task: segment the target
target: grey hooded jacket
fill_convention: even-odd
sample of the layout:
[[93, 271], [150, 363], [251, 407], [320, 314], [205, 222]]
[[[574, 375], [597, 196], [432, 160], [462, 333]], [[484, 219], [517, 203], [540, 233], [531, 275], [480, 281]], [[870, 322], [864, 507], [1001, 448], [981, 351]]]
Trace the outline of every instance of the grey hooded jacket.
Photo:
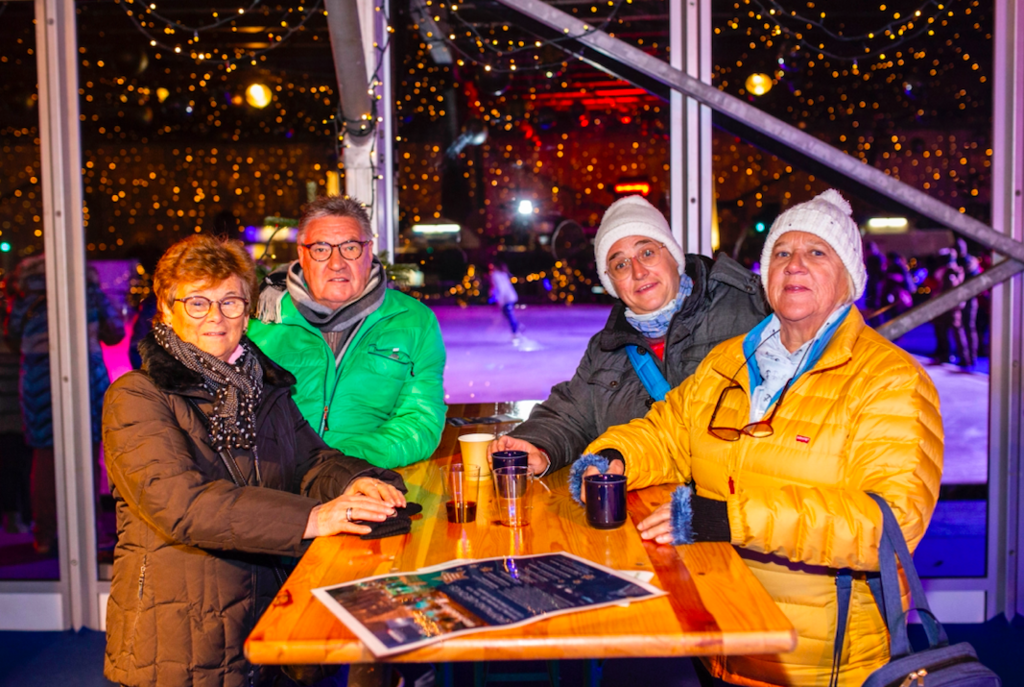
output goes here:
[[[643, 416], [654, 402], [627, 358], [626, 346], [634, 343], [642, 354], [649, 354], [647, 340], [627, 322], [624, 303], [616, 301], [604, 329], [593, 336], [573, 378], [554, 386], [548, 399], [533, 410], [528, 420], [511, 432], [510, 436], [527, 441], [547, 452], [551, 462], [549, 473], [571, 464], [589, 444], [608, 428]], [[693, 373], [706, 355], [719, 343], [749, 331], [769, 314], [759, 277], [724, 255], [713, 262], [707, 257], [687, 254], [686, 273], [693, 281], [693, 290], [671, 322], [665, 345], [664, 361], [656, 361], [671, 387], [677, 386]]]

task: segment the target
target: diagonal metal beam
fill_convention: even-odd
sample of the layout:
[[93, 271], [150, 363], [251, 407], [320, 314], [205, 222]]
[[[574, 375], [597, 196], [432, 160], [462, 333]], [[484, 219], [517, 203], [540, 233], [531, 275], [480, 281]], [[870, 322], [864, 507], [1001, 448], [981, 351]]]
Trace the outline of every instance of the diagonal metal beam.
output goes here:
[[851, 156], [733, 96], [673, 68], [667, 63], [538, 0], [496, 0], [501, 3], [568, 36], [573, 36], [581, 43], [630, 66], [640, 72], [732, 118], [756, 131], [783, 143], [896, 201], [920, 214], [973, 239], [999, 253], [1024, 263], [1024, 244], [1013, 240], [985, 224]]
[[[943, 293], [939, 296], [913, 308], [902, 315], [880, 326], [877, 331], [890, 340], [894, 340], [920, 325], [952, 309], [961, 303], [977, 296], [996, 285], [1024, 271], [1024, 265], [1014, 260], [1007, 259], [995, 265], [985, 272], [966, 281], [961, 285]], [[914, 314], [913, 318], [907, 317]]]
[[[857, 185], [896, 202], [906, 208], [953, 230], [1009, 258], [987, 272], [940, 296], [899, 316], [879, 330], [886, 336], [893, 339], [1024, 270], [1024, 245], [987, 225], [851, 156], [731, 95], [727, 94], [604, 32], [539, 0], [496, 0], [502, 4], [533, 20], [573, 38], [579, 43], [635, 71], [712, 108], [716, 113], [757, 134], [782, 144], [804, 158], [837, 172]], [[597, 68], [612, 72], [597, 61], [587, 60]]]

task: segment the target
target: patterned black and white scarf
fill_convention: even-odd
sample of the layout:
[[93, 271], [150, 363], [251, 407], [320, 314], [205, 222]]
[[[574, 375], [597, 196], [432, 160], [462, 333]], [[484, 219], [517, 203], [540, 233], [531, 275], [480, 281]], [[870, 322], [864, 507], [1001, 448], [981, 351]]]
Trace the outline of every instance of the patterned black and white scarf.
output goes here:
[[180, 339], [169, 325], [160, 323], [153, 326], [155, 340], [176, 359], [189, 369], [202, 377], [204, 387], [214, 395], [213, 408], [208, 417], [210, 445], [219, 452], [229, 448], [249, 449], [254, 445], [256, 433], [255, 429], [256, 410], [260, 403], [263, 387], [263, 370], [250, 344], [244, 340], [241, 344], [245, 352], [234, 365], [223, 361]]

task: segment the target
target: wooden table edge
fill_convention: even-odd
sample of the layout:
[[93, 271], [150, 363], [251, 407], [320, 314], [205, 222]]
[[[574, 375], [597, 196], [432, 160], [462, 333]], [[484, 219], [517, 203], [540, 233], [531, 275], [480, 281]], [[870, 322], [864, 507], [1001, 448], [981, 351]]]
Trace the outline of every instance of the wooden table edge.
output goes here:
[[[313, 663], [406, 662], [457, 662], [466, 661], [631, 658], [640, 655], [653, 658], [686, 657], [725, 654], [734, 655], [785, 653], [795, 649], [797, 638], [795, 630], [788, 631], [736, 633], [725, 639], [719, 633], [693, 633], [682, 639], [678, 635], [611, 638], [601, 635], [600, 642], [606, 646], [596, 646], [597, 637], [572, 637], [553, 646], [547, 638], [522, 638], [503, 646], [495, 646], [485, 632], [450, 639], [412, 651], [381, 658], [375, 657], [361, 642], [352, 640], [330, 641], [246, 640], [245, 654], [250, 663], [271, 665]], [[652, 645], [661, 645], [657, 651], [652, 652]]]

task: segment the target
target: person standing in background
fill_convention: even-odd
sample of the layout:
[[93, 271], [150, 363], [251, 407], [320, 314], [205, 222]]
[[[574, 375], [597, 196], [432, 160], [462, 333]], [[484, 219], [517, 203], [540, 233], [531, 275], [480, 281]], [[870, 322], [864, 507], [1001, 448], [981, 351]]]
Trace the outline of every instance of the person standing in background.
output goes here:
[[[971, 351], [966, 330], [964, 326], [964, 312], [966, 303], [961, 302], [951, 309], [935, 317], [933, 323], [937, 341], [934, 359], [936, 364], [943, 364], [951, 361], [950, 335], [952, 335], [955, 348], [957, 365], [962, 369], [968, 371], [973, 368], [974, 362], [971, 357]], [[936, 270], [935, 275], [937, 282], [942, 286], [936, 296], [959, 287], [965, 280], [965, 273], [958, 261], [958, 252], [954, 247], [942, 250], [948, 261]]]
[[[967, 339], [967, 350], [972, 366], [978, 364], [979, 348], [979, 335], [977, 323], [979, 310], [979, 299], [975, 297], [965, 302], [963, 313], [963, 323]], [[958, 238], [956, 242], [958, 256], [957, 261], [964, 273], [964, 279], [968, 280], [981, 274], [983, 270], [979, 259], [969, 253], [966, 239]]]
[[[25, 258], [14, 271], [16, 293], [5, 328], [5, 335], [10, 345], [20, 352], [19, 382], [21, 410], [26, 440], [33, 451], [31, 489], [31, 497], [35, 523], [34, 531], [35, 549], [39, 554], [50, 554], [58, 534], [54, 449], [45, 266], [44, 255]], [[123, 318], [100, 288], [99, 277], [94, 268], [87, 269], [86, 289], [91, 422], [96, 499], [99, 499], [101, 474], [98, 457], [103, 401], [103, 396], [110, 384], [100, 344], [113, 345], [121, 341], [125, 334]]]
[[499, 261], [489, 264], [490, 288], [490, 295], [489, 300], [499, 306], [509, 323], [513, 337], [513, 341], [518, 341], [522, 328], [514, 313], [515, 306], [518, 301], [518, 295], [512, 281], [507, 265]]
[[[32, 451], [25, 442], [19, 403], [18, 385], [19, 379], [19, 354], [0, 336], [0, 445], [3, 449], [0, 453], [0, 514], [4, 519], [4, 530], [9, 533], [24, 533], [32, 519], [30, 500], [30, 482]], [[5, 318], [8, 310], [7, 287], [12, 285], [13, 280], [8, 278], [0, 292], [0, 322]]]

